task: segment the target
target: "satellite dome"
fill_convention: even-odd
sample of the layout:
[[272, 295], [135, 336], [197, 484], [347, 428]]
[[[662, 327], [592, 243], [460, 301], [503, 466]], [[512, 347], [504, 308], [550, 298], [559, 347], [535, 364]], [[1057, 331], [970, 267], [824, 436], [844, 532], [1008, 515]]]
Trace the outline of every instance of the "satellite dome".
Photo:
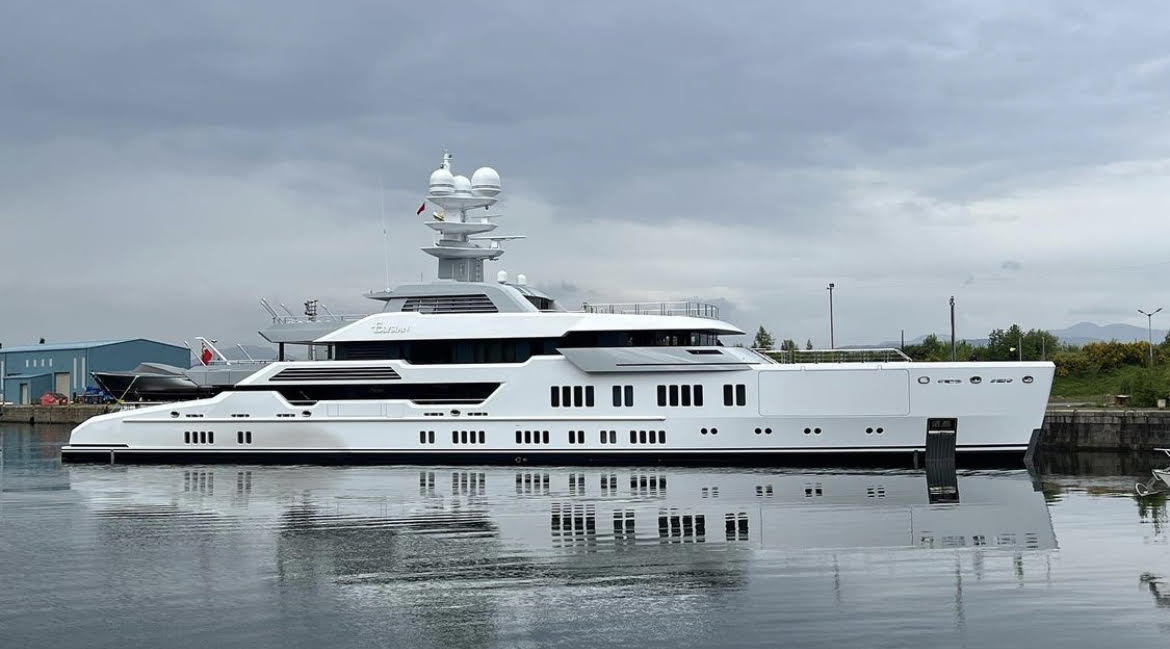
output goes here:
[[472, 187], [471, 182], [466, 176], [458, 175], [453, 178], [454, 193], [458, 196], [470, 196]]
[[501, 192], [500, 176], [495, 170], [489, 167], [481, 167], [474, 172], [472, 176], [471, 183], [473, 192], [479, 196], [494, 197]]
[[430, 177], [429, 186], [429, 193], [436, 196], [449, 195], [454, 192], [454, 178], [448, 169], [440, 168], [433, 172]]

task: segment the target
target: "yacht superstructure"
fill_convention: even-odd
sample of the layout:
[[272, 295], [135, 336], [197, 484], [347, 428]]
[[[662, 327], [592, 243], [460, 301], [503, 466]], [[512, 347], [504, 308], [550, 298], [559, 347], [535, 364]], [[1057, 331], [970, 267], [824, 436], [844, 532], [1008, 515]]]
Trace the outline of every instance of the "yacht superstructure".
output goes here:
[[[958, 453], [1024, 453], [1042, 421], [1053, 374], [1052, 363], [936, 363], [884, 362], [780, 363], [749, 349], [724, 346], [719, 337], [745, 333], [720, 319], [716, 308], [702, 304], [596, 305], [572, 313], [519, 277], [511, 283], [501, 271], [496, 282], [484, 282], [484, 263], [503, 255], [502, 242], [515, 237], [492, 235], [496, 225], [487, 211], [500, 198], [499, 174], [486, 166], [468, 178], [452, 174], [449, 154], [431, 177], [427, 201], [444, 209], [426, 224], [436, 232], [434, 243], [422, 250], [438, 259], [438, 280], [369, 294], [385, 304], [382, 312], [359, 318], [279, 318], [260, 335], [280, 346], [280, 357], [213, 397], [98, 416], [76, 427], [62, 455], [69, 459], [313, 460], [571, 462], [690, 460], [715, 462], [769, 459], [775, 455], [841, 453], [869, 454], [926, 452], [928, 438], [949, 437]], [[311, 361], [284, 361], [285, 344], [309, 345]]]

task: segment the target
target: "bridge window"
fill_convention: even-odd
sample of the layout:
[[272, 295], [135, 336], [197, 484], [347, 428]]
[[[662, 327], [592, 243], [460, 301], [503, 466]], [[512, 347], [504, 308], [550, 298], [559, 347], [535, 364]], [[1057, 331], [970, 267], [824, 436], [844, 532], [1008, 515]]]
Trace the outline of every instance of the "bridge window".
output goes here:
[[[394, 384], [302, 384], [281, 385], [259, 384], [234, 387], [235, 391], [258, 390], [269, 391], [276, 390], [288, 401], [296, 403], [314, 402], [326, 400], [374, 400], [393, 399], [408, 400], [418, 404], [480, 404], [499, 387], [499, 383], [398, 383]], [[305, 416], [311, 415], [310, 411], [303, 411]]]

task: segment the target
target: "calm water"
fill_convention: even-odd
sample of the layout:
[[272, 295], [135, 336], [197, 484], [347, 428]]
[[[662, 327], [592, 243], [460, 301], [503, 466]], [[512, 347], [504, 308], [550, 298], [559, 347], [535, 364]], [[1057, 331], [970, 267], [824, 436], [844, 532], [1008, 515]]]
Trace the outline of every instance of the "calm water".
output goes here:
[[57, 454], [68, 429], [1, 425], [4, 464], [0, 472], [0, 647], [306, 647], [785, 646], [1154, 647], [1170, 643], [1170, 560], [1164, 500], [1140, 501], [1131, 495], [1134, 479], [1144, 478], [1151, 458], [1076, 457], [1033, 476], [1024, 471], [960, 471], [956, 479], [911, 471], [630, 468], [147, 466], [61, 465]]

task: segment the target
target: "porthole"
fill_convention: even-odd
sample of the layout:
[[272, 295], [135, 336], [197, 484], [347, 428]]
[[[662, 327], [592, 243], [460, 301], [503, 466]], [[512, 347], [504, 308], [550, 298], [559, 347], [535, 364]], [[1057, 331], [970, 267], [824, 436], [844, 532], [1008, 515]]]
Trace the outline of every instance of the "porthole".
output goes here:
[[179, 413], [176, 411], [171, 411], [170, 416], [173, 418], [177, 418], [179, 417]]
[[814, 434], [819, 435], [820, 435], [822, 431], [820, 427], [814, 429]]
[[765, 428], [764, 432], [768, 435], [772, 434], [772, 429], [770, 428]]
[[307, 417], [311, 416], [312, 413], [310, 411], [306, 410], [305, 410], [301, 412], [303, 416]]
[[865, 434], [872, 434], [873, 432], [873, 428], [871, 427], [867, 427], [865, 432], [867, 433]]
[[1032, 376], [1025, 376], [1022, 378], [1022, 382], [1026, 384], [1030, 384], [1033, 383], [1034, 379]]
[[708, 433], [708, 429], [706, 428], [702, 428], [700, 432], [701, 432], [702, 435], [707, 435]]
[[713, 427], [713, 428], [710, 429], [710, 433], [713, 435], [717, 434], [718, 433], [718, 429]]
[[762, 429], [757, 427], [757, 428], [754, 429], [754, 431], [756, 435], [760, 435], [762, 433]]
[[806, 427], [805, 429], [804, 427], [803, 433], [807, 435], [811, 433], [811, 429]]
[[879, 426], [876, 430], [876, 433], [879, 434], [879, 435], [884, 433], [884, 428], [880, 427]]
[[930, 383], [930, 378], [925, 376], [921, 376], [917, 378], [917, 382], [924, 385]]
[[982, 382], [982, 378], [979, 376], [974, 376], [970, 378], [970, 382], [973, 384], [978, 384]]

